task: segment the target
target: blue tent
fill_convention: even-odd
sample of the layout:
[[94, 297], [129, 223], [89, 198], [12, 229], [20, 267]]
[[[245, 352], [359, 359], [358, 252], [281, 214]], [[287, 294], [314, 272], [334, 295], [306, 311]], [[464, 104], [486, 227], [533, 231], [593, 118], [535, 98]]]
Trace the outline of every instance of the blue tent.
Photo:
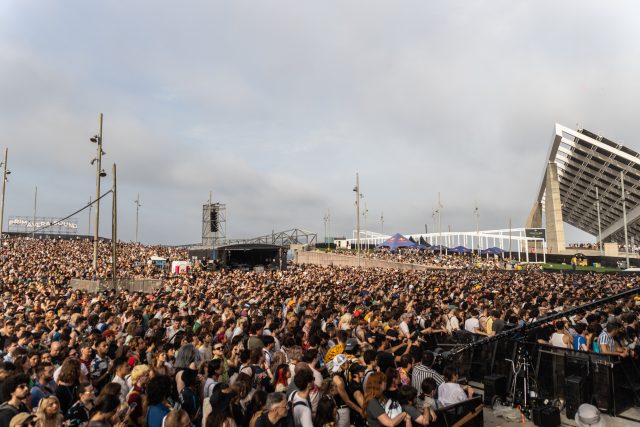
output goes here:
[[471, 250], [463, 246], [458, 246], [448, 250], [449, 253], [455, 253], [459, 254], [470, 253], [471, 251]]
[[385, 241], [379, 244], [378, 247], [388, 247], [390, 251], [395, 252], [399, 248], [416, 248], [417, 246], [416, 244], [405, 237], [398, 233], [397, 233]]
[[439, 245], [435, 245], [428, 247], [427, 250], [435, 252], [439, 252], [441, 249], [443, 253], [444, 252], [449, 251], [449, 248]]
[[497, 247], [491, 247], [481, 251], [481, 254], [484, 255], [499, 255], [504, 253], [505, 252], [501, 249]]

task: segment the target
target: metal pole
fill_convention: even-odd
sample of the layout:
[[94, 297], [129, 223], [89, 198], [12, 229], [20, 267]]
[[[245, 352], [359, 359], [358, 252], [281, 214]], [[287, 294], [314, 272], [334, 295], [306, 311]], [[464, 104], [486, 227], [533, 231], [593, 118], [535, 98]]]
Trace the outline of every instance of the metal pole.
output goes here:
[[91, 197], [90, 196], [89, 202], [88, 227], [88, 232], [87, 236], [90, 236], [91, 234], [91, 219], [92, 203]]
[[512, 256], [512, 227], [511, 218], [509, 218], [509, 256], [510, 260]]
[[356, 243], [356, 247], [358, 259], [358, 264], [359, 266], [360, 246], [360, 192], [359, 179], [359, 175], [360, 174], [356, 173], [356, 185], [355, 189], [356, 195], [356, 217], [357, 221], [356, 226], [357, 230]]
[[102, 149], [102, 138], [103, 118], [103, 114], [100, 112], [99, 119], [99, 129], [97, 137], [96, 135], [97, 151], [96, 185], [96, 216], [94, 228], [93, 265], [94, 272], [97, 272], [98, 245], [99, 235], [100, 199], [100, 187], [101, 171]]
[[7, 166], [8, 152], [8, 148], [5, 148], [3, 166], [3, 173], [2, 192], [0, 212], [0, 243], [2, 239], [3, 227], [4, 210], [5, 204], [5, 192], [7, 177]]
[[625, 248], [626, 262], [626, 268], [630, 268], [629, 260], [629, 256], [628, 233], [627, 227], [626, 206], [626, 197], [624, 187], [624, 174], [622, 170], [620, 173], [621, 182], [622, 202], [624, 233]]
[[139, 215], [139, 207], [141, 206], [139, 200], [139, 192], [137, 195], [137, 199], [135, 200], [136, 206], [136, 214], [135, 233], [135, 243], [138, 243], [138, 235]]
[[327, 232], [327, 228], [328, 216], [325, 214], [324, 218], [323, 216], [324, 230], [324, 241], [326, 245], [328, 243]]
[[440, 256], [442, 256], [442, 236], [441, 217], [441, 211], [442, 207], [440, 197], [440, 192], [438, 192], [438, 222], [439, 236]]
[[381, 212], [381, 218], [380, 216], [381, 224], [381, 233], [383, 236], [384, 232], [384, 219], [383, 212]]
[[33, 220], [33, 224], [32, 222], [33, 228], [32, 237], [35, 238], [36, 223], [37, 203], [37, 185], [35, 188], [34, 203]]
[[367, 249], [368, 251], [369, 239], [367, 231], [368, 231], [367, 225], [367, 221], [368, 211], [367, 204], [365, 201], [365, 205], [363, 213], [364, 223], [365, 238], [366, 240]]
[[476, 223], [476, 228], [478, 243], [478, 255], [480, 255], [480, 243], [479, 245], [480, 240], [479, 225], [479, 209], [477, 205], [476, 205], [475, 209]]
[[598, 187], [596, 187], [596, 203], [597, 209], [598, 231], [598, 243], [599, 249], [602, 254], [603, 251], [603, 246], [602, 242], [601, 225], [600, 207], [599, 196]]
[[112, 169], [113, 178], [112, 197], [112, 281], [114, 285], [117, 277], [117, 186], [116, 169], [116, 165], [114, 162]]

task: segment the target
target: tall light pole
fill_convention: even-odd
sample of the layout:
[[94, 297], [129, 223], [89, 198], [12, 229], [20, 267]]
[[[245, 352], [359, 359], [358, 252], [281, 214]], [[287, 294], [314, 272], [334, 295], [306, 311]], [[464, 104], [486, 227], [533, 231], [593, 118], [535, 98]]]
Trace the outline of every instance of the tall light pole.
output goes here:
[[597, 210], [598, 232], [598, 246], [601, 253], [603, 252], [602, 238], [601, 229], [600, 205], [598, 187], [595, 188], [596, 194], [596, 206]]
[[324, 230], [324, 239], [326, 245], [328, 243], [327, 232], [327, 226], [329, 218], [328, 213], [323, 216]]
[[626, 268], [630, 268], [629, 261], [629, 257], [628, 234], [627, 226], [626, 207], [626, 196], [624, 188], [624, 174], [622, 170], [620, 173], [621, 184], [622, 202], [623, 219], [624, 231], [625, 250], [626, 260]]
[[97, 155], [91, 163], [97, 163], [96, 168], [96, 215], [94, 227], [93, 264], [94, 272], [97, 272], [98, 245], [99, 237], [100, 198], [100, 180], [102, 176], [106, 176], [106, 173], [101, 169], [102, 155], [105, 154], [102, 149], [103, 114], [100, 112], [99, 119], [99, 123], [98, 134], [90, 138], [91, 142], [96, 143], [97, 147]]
[[[367, 220], [368, 212], [366, 200], [365, 202], [364, 210], [362, 214], [362, 215], [364, 219], [364, 225], [365, 233], [367, 233]], [[365, 234], [366, 238], [365, 236], [367, 247], [367, 251], [369, 242], [368, 239], [368, 234]]]
[[136, 204], [136, 213], [135, 232], [135, 243], [138, 243], [138, 234], [139, 214], [139, 209], [141, 206], [139, 198], [139, 194], [138, 192], [137, 197], [134, 203]]
[[381, 234], [384, 234], [384, 216], [382, 211], [381, 214], [380, 218], [381, 224]]
[[2, 239], [3, 227], [3, 222], [5, 202], [5, 191], [7, 179], [7, 175], [11, 173], [7, 170], [8, 148], [5, 148], [4, 155], [4, 159], [2, 163], [3, 169], [3, 175], [2, 188], [0, 214], [0, 243]]
[[443, 207], [441, 203], [440, 192], [438, 192], [438, 211], [437, 209], [438, 217], [438, 222], [439, 236], [440, 256], [442, 256], [442, 237], [441, 216], [441, 211]]
[[113, 180], [112, 193], [112, 281], [114, 285], [117, 277], [117, 192], [116, 169], [116, 165], [114, 162], [112, 169]]
[[360, 197], [361, 199], [359, 180], [359, 173], [356, 173], [356, 185], [353, 190], [356, 194], [356, 229], [357, 233], [356, 240], [356, 247], [357, 255], [359, 258], [360, 252]]
[[88, 224], [88, 232], [87, 236], [90, 236], [91, 234], [91, 213], [93, 205], [91, 197], [90, 196], [89, 202]]
[[479, 208], [477, 204], [477, 202], [474, 209], [474, 213], [476, 218], [476, 225], [477, 239], [478, 247], [477, 245], [478, 255], [480, 255], [480, 242], [479, 223]]
[[37, 197], [38, 189], [36, 185], [35, 190], [34, 201], [33, 220], [33, 227], [32, 238], [35, 238], [36, 223], [37, 203]]

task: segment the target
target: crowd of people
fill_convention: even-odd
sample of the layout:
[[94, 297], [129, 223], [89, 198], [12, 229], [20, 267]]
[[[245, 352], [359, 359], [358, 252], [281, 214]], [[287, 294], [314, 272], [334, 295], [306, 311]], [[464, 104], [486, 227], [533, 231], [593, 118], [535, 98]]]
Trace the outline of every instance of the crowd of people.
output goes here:
[[[455, 364], [436, 369], [428, 343], [433, 338], [453, 335], [462, 330], [480, 337], [495, 335], [510, 325], [522, 324], [636, 286], [633, 276], [585, 274], [580, 276], [528, 271], [453, 269], [402, 272], [393, 270], [291, 265], [285, 270], [260, 272], [206, 271], [196, 266], [187, 274], [176, 275], [147, 263], [151, 255], [184, 260], [187, 253], [177, 249], [120, 244], [119, 271], [132, 277], [162, 278], [165, 286], [151, 294], [112, 291], [90, 294], [67, 286], [71, 278], [109, 277], [111, 251], [108, 242], [100, 244], [98, 272], [91, 270], [92, 243], [79, 240], [46, 240], [15, 238], [3, 240], [0, 251], [0, 301], [5, 314], [0, 320], [0, 402], [0, 427], [57, 426], [125, 427], [235, 427], [294, 426], [299, 427], [428, 425], [438, 419], [438, 409], [470, 398], [475, 390], [459, 383]], [[637, 300], [624, 300], [550, 324], [536, 333], [536, 340], [553, 345], [574, 346], [580, 351], [595, 351], [633, 357], [640, 329]]]
[[[404, 263], [417, 264], [437, 268], [472, 269], [506, 269], [511, 263], [510, 258], [494, 255], [485, 255], [479, 256], [475, 253], [457, 254], [448, 253], [444, 248], [442, 252], [437, 251], [409, 248], [399, 248], [395, 251], [391, 251], [387, 248], [375, 248], [375, 250], [362, 250], [359, 255], [365, 258]], [[355, 255], [355, 251], [351, 249], [337, 249], [334, 253], [346, 255]]]

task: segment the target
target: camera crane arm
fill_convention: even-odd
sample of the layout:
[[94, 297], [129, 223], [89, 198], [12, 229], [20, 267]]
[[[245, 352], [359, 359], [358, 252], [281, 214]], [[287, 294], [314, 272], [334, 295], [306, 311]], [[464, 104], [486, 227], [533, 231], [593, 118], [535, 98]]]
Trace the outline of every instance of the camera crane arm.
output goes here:
[[537, 329], [557, 319], [569, 316], [582, 311], [586, 311], [620, 299], [640, 294], [640, 287], [636, 287], [622, 292], [599, 299], [562, 312], [551, 314], [545, 317], [500, 333], [493, 336], [488, 337], [466, 344], [456, 347], [450, 351], [441, 355], [446, 358], [452, 358], [468, 350], [505, 339], [518, 336], [523, 337], [530, 331]]

